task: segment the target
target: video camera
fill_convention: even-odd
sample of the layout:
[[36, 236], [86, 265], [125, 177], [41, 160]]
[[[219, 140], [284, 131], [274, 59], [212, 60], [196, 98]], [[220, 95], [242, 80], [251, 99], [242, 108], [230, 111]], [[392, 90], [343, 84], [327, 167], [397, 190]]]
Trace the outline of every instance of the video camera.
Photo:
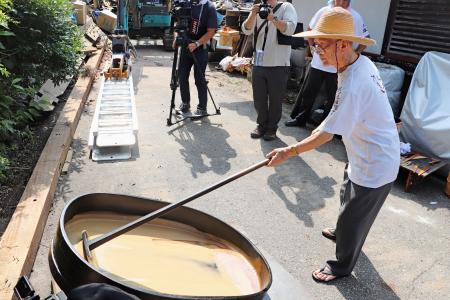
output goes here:
[[175, 24], [173, 31], [177, 32], [177, 37], [175, 42], [176, 46], [186, 46], [189, 41], [187, 38], [187, 31], [190, 25], [192, 17], [191, 13], [192, 11], [192, 5], [199, 5], [199, 0], [174, 0], [171, 12], [170, 12], [173, 17]]
[[191, 14], [192, 8], [193, 5], [197, 5], [199, 4], [199, 0], [174, 0], [173, 5], [171, 12], [171, 13], [174, 18], [177, 25], [176, 28], [186, 28], [189, 26], [189, 22], [191, 18]]

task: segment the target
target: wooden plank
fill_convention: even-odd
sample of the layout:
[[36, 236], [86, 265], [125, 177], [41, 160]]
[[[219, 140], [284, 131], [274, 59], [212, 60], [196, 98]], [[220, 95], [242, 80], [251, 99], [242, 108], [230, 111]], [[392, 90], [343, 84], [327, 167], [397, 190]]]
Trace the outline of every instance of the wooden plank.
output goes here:
[[400, 166], [408, 171], [408, 176], [405, 185], [405, 191], [408, 191], [410, 187], [420, 182], [427, 176], [438, 170], [446, 165], [446, 162], [433, 158], [424, 155], [413, 151], [410, 155], [405, 156], [401, 156], [401, 161]]
[[85, 54], [94, 52], [98, 49], [95, 47], [93, 47], [91, 42], [85, 37], [84, 38], [84, 47], [83, 51]]
[[61, 171], [61, 174], [67, 174], [70, 166], [73, 155], [73, 150], [71, 149], [68, 150], [67, 155]]
[[93, 45], [92, 46], [96, 47], [101, 40], [107, 39], [107, 35], [93, 22], [91, 22], [89, 26], [86, 27], [85, 36], [86, 37], [91, 41]]
[[[79, 78], [57, 121], [36, 165], [19, 203], [0, 241], [0, 299], [12, 299], [14, 286], [20, 276], [29, 274], [33, 265], [52, 202], [61, 168], [66, 156], [82, 111], [83, 106], [90, 92], [95, 76]], [[97, 69], [101, 61], [105, 48], [105, 46], [88, 60], [87, 66], [93, 69]]]

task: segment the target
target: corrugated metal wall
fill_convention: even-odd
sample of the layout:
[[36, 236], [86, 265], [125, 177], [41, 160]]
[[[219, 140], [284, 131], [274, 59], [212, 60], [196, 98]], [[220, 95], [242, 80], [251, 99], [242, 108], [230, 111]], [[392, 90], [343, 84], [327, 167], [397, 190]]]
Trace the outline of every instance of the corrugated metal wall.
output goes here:
[[392, 0], [389, 14], [387, 30], [384, 41], [383, 50], [383, 54], [388, 57], [413, 62], [417, 62], [426, 51], [437, 51], [450, 53], [450, 0]]

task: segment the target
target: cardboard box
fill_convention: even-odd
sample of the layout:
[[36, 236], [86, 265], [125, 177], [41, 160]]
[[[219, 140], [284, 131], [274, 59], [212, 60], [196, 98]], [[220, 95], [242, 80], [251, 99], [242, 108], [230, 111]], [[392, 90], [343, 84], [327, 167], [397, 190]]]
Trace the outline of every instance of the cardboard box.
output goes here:
[[226, 29], [224, 30], [220, 30], [219, 33], [220, 36], [219, 43], [222, 46], [227, 46], [231, 47], [238, 42], [240, 38], [240, 32], [232, 29]]
[[111, 33], [115, 30], [117, 22], [117, 17], [115, 14], [108, 10], [102, 10], [99, 15], [97, 19], [97, 25], [102, 29], [106, 31]]
[[87, 15], [87, 6], [85, 2], [81, 1], [75, 1], [74, 3], [73, 1], [73, 6], [76, 13], [77, 24], [79, 25], [83, 25], [86, 23]]

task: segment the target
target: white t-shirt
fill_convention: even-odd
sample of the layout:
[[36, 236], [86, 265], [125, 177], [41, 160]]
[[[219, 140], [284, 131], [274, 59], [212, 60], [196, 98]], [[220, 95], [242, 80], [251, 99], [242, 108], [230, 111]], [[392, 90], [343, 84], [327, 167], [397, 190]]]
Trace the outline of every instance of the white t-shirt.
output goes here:
[[[369, 37], [370, 35], [366, 26], [364, 23], [363, 19], [359, 13], [349, 6], [347, 9], [352, 15], [354, 23], [354, 28], [356, 36]], [[312, 61], [311, 66], [316, 69], [331, 73], [336, 73], [336, 69], [334, 66], [324, 65], [320, 58], [319, 54], [314, 53]], [[329, 9], [333, 8], [333, 6], [326, 6], [317, 11], [311, 20], [308, 26], [313, 29], [316, 25], [320, 18], [323, 13]]]
[[400, 142], [391, 107], [383, 84], [376, 66], [366, 57], [361, 55], [357, 60], [344, 71], [338, 74], [338, 86], [334, 103], [332, 110], [320, 126], [321, 130], [329, 133], [342, 135], [349, 161], [348, 172], [349, 179], [353, 182], [364, 187], [376, 188], [396, 180], [400, 162]]

